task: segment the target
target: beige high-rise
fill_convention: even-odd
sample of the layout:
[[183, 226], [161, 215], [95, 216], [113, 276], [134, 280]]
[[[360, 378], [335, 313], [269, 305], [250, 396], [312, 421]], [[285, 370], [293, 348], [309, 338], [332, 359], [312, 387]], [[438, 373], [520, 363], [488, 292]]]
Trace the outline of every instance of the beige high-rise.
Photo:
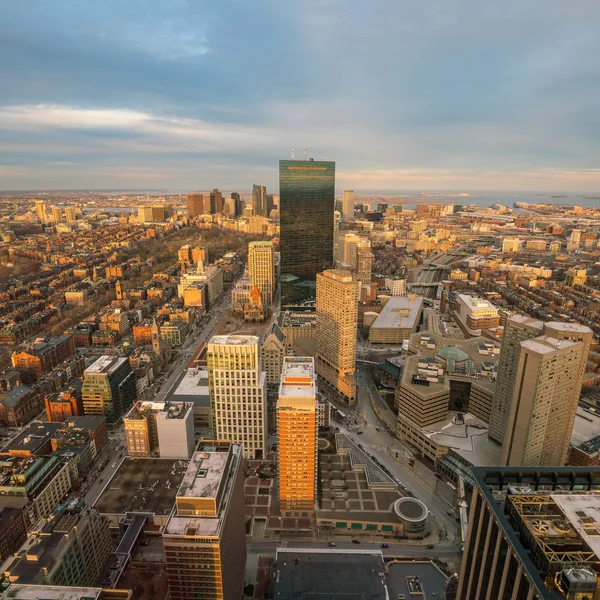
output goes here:
[[272, 241], [260, 241], [249, 243], [248, 260], [248, 272], [252, 280], [253, 285], [256, 285], [261, 292], [263, 303], [268, 306], [272, 306], [275, 287], [274, 249]]
[[44, 225], [48, 220], [48, 205], [46, 200], [35, 200], [35, 208], [36, 214], [40, 222]]
[[520, 350], [512, 387], [512, 395], [507, 419], [503, 445], [502, 464], [509, 466], [563, 466], [567, 460], [571, 435], [576, 413], [586, 361], [593, 334], [589, 328], [578, 324], [551, 322], [543, 325], [543, 335], [519, 342]]
[[319, 377], [341, 400], [350, 405], [354, 405], [356, 400], [356, 381], [355, 377], [358, 295], [358, 284], [352, 275], [346, 271], [331, 269], [318, 274], [316, 278], [317, 340], [316, 348], [317, 352], [316, 370]]
[[243, 444], [243, 457], [247, 459], [263, 458], [266, 454], [266, 376], [261, 367], [259, 338], [251, 335], [221, 335], [212, 337], [208, 344], [207, 353], [208, 377], [212, 422], [217, 439]]
[[279, 493], [281, 510], [296, 516], [306, 516], [302, 512], [312, 512], [315, 506], [316, 490], [318, 439], [317, 408], [314, 359], [310, 357], [286, 357], [284, 360], [277, 404], [277, 423], [279, 458]]
[[519, 342], [542, 335], [543, 322], [524, 315], [515, 315], [507, 320], [504, 330], [497, 377], [489, 427], [489, 437], [502, 445], [505, 435], [521, 348]]
[[362, 283], [371, 283], [373, 254], [371, 250], [371, 244], [369, 240], [360, 240], [356, 246], [356, 273], [358, 280]]
[[342, 203], [342, 213], [343, 221], [347, 222], [350, 220], [354, 219], [354, 204], [355, 190], [344, 190], [343, 194]]

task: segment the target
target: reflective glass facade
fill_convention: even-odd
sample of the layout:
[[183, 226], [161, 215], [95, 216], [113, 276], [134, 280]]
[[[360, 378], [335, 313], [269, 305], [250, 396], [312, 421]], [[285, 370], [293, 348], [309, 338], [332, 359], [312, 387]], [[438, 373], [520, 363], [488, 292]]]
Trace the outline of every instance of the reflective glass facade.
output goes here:
[[335, 169], [335, 161], [316, 161], [282, 160], [280, 164], [280, 227], [281, 277], [282, 305], [297, 303], [316, 296], [316, 274], [333, 266]]

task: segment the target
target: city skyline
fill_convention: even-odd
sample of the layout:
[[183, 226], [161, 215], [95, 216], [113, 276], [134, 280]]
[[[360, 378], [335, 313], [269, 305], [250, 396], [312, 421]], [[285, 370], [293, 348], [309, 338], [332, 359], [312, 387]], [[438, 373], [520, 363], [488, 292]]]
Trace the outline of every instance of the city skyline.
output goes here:
[[[277, 173], [271, 167], [294, 147], [298, 158], [308, 146], [309, 156], [336, 159], [340, 189], [466, 189], [588, 191], [600, 188], [600, 174], [593, 159], [598, 152], [594, 99], [598, 92], [597, 37], [594, 25], [600, 15], [598, 4], [571, 7], [557, 1], [471, 7], [467, 0], [423, 6], [385, 1], [373, 12], [362, 3], [341, 10], [340, 2], [314, 2], [285, 6], [269, 3], [251, 7], [227, 2], [212, 6], [150, 2], [145, 12], [113, 1], [83, 8], [68, 0], [46, 5], [3, 7], [2, 18], [7, 40], [0, 69], [5, 86], [0, 109], [0, 177], [4, 189], [115, 188], [195, 188], [201, 180], [216, 179], [223, 188], [249, 188], [257, 181], [275, 190]], [[262, 35], [244, 36], [249, 29]]]

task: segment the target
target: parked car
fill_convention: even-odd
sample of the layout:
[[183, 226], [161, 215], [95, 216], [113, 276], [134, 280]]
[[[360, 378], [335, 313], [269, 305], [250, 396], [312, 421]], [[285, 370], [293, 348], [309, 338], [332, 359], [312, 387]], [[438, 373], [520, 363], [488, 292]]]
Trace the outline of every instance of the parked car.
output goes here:
[[361, 430], [357, 431], [358, 436], [359, 435], [364, 433], [362, 432], [364, 431]]

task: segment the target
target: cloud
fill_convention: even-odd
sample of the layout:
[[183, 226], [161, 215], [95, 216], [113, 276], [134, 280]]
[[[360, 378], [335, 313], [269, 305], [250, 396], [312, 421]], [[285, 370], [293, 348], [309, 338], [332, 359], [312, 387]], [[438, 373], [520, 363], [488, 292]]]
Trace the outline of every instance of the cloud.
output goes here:
[[[579, 189], [598, 186], [593, 172], [600, 149], [600, 123], [597, 118], [597, 99], [600, 95], [600, 38], [597, 34], [600, 3], [591, 0], [569, 3], [559, 0], [506, 0], [503, 4], [466, 0], [432, 0], [420, 3], [397, 0], [306, 0], [300, 4], [274, 1], [108, 0], [89, 4], [78, 0], [31, 0], [27, 3], [5, 3], [0, 11], [0, 164], [12, 166], [12, 174], [3, 177], [0, 187], [73, 187], [72, 178], [86, 187], [110, 187], [111, 177], [132, 187], [148, 177], [184, 187], [248, 187], [260, 177], [271, 186], [277, 185], [277, 159], [288, 155], [291, 148], [338, 160], [339, 177], [376, 186], [401, 185], [406, 176], [417, 185], [479, 185], [479, 181], [510, 189], [536, 181]], [[76, 165], [73, 173], [57, 164]]]

